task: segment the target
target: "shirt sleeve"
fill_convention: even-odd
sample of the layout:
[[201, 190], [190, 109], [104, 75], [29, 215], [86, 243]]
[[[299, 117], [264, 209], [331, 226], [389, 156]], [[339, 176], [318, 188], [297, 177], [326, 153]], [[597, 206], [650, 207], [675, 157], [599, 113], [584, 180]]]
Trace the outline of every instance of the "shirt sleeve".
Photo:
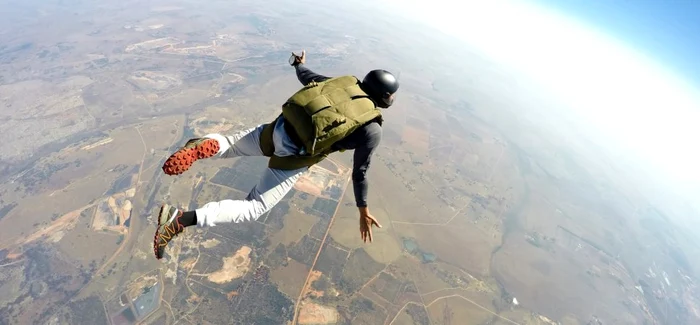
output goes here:
[[380, 145], [382, 134], [382, 130], [380, 125], [376, 123], [371, 123], [364, 128], [366, 131], [366, 141], [362, 141], [362, 144], [358, 146], [354, 151], [353, 168], [352, 177], [354, 193], [357, 207], [367, 207], [368, 183], [366, 175], [370, 164], [371, 158], [375, 150]]
[[299, 64], [295, 66], [296, 73], [299, 80], [303, 85], [306, 85], [313, 81], [320, 82], [326, 80], [331, 78], [328, 77], [314, 73], [314, 72], [307, 68], [303, 64]]

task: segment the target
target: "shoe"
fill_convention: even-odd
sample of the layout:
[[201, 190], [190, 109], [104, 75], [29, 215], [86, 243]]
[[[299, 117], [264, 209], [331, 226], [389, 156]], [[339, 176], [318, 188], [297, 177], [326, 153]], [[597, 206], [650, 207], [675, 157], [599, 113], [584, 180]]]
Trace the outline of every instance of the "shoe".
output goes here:
[[189, 169], [196, 160], [200, 159], [209, 158], [217, 154], [220, 148], [218, 141], [214, 139], [204, 138], [196, 138], [190, 140], [180, 149], [169, 157], [164, 164], [162, 168], [165, 174], [170, 175], [178, 175], [183, 173]]
[[173, 206], [167, 204], [163, 204], [158, 215], [158, 226], [155, 233], [153, 246], [156, 259], [161, 259], [167, 245], [174, 237], [183, 232], [185, 227], [180, 223], [180, 218], [183, 214], [183, 212]]

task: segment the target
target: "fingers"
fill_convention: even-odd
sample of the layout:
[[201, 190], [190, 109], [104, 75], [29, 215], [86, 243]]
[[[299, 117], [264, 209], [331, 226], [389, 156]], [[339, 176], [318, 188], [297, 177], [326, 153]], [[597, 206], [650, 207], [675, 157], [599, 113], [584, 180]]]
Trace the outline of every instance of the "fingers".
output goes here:
[[360, 217], [360, 228], [361, 240], [365, 241], [366, 243], [366, 232], [363, 220]]
[[366, 244], [368, 239], [371, 244], [373, 241], [372, 225], [374, 225], [378, 227], [378, 228], [382, 228], [382, 227], [377, 221], [372, 218], [372, 219], [368, 221], [362, 220], [361, 223], [360, 228], [361, 238], [365, 244]]
[[[301, 55], [297, 55], [296, 53], [292, 52], [291, 51], [292, 57], [290, 59], [290, 64], [293, 65], [303, 64], [304, 63], [305, 51], [302, 51]], [[293, 62], [292, 64], [292, 59], [293, 57]]]
[[305, 50], [302, 50], [301, 55], [300, 55], [295, 54], [297, 53], [291, 52], [292, 56], [293, 56], [299, 59], [304, 59], [305, 57]]
[[373, 237], [372, 230], [370, 225], [366, 225], [362, 230], [362, 239], [366, 244], [368, 239], [370, 243], [373, 241]]

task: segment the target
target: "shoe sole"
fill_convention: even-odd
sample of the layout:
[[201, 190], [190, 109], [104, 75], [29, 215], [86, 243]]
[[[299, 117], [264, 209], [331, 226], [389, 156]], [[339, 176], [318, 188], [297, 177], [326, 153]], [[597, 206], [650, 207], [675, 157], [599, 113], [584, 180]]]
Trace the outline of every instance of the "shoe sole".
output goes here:
[[160, 209], [158, 216], [158, 223], [154, 236], [154, 240], [153, 244], [154, 252], [156, 259], [160, 259], [163, 257], [158, 255], [158, 249], [159, 233], [163, 224], [165, 224], [163, 221], [167, 222], [169, 216], [164, 217], [163, 215], [164, 211], [169, 213], [170, 207], [168, 204], [163, 204]]
[[220, 148], [218, 142], [214, 139], [208, 139], [203, 141], [199, 144], [191, 148], [182, 148], [169, 157], [163, 165], [163, 171], [169, 175], [180, 175], [189, 169], [196, 160], [200, 159], [209, 158], [217, 154]]

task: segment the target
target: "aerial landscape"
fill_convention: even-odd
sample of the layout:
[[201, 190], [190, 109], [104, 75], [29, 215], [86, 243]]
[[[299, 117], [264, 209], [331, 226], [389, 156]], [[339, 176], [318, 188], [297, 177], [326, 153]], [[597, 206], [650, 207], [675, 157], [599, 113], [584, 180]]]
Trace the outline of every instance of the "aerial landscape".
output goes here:
[[[534, 91], [509, 71], [469, 48], [451, 47], [455, 40], [405, 19], [384, 20], [369, 4], [294, 2], [157, 0], [147, 1], [6, 1], [0, 20], [0, 133], [0, 264], [0, 324], [385, 324], [389, 325], [628, 324], [700, 324], [700, 292], [694, 283], [700, 249], [697, 236], [673, 222], [673, 212], [653, 204], [621, 167], [599, 153], [544, 95]], [[212, 133], [228, 134], [273, 120], [280, 112], [280, 105], [301, 86], [287, 58], [304, 48], [308, 54], [307, 67], [322, 75], [361, 74], [378, 67], [397, 72], [402, 85], [396, 104], [386, 111], [381, 144], [369, 169], [369, 204], [384, 228], [374, 230], [374, 242], [364, 244], [357, 229], [357, 211], [351, 183], [352, 152], [338, 153], [307, 171], [284, 200], [256, 221], [188, 228], [173, 241], [162, 261], [154, 258], [151, 244], [157, 221], [154, 216], [164, 201], [189, 210], [214, 200], [244, 198], [266, 166], [265, 157], [202, 160], [181, 176], [166, 176], [160, 168], [167, 157], [189, 139]], [[423, 55], [427, 48], [451, 49]], [[372, 28], [389, 30], [384, 36]], [[377, 16], [370, 27], [366, 18]]]

